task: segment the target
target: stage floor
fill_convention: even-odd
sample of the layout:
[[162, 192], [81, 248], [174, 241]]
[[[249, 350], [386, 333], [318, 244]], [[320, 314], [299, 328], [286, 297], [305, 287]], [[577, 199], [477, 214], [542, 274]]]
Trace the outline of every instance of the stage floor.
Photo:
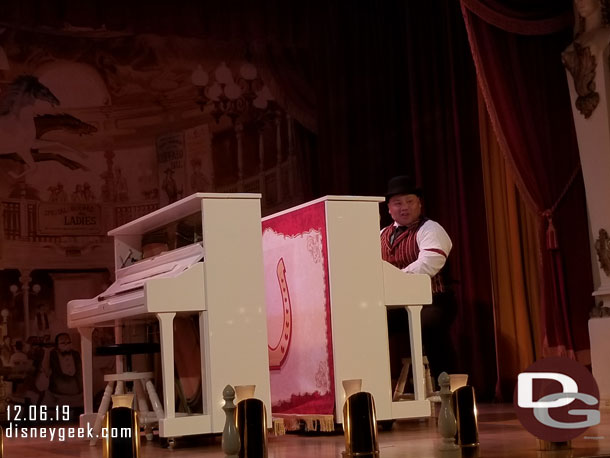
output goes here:
[[[610, 412], [602, 412], [602, 424], [588, 430], [586, 434], [574, 440], [572, 450], [559, 452], [538, 452], [536, 439], [524, 430], [516, 418], [511, 404], [487, 404], [479, 406], [480, 447], [476, 450], [464, 450], [461, 456], [516, 458], [556, 458], [606, 456], [610, 458]], [[452, 457], [461, 455], [437, 451], [440, 440], [435, 423], [432, 419], [396, 421], [391, 432], [379, 431], [380, 458], [403, 458]], [[344, 447], [343, 435], [289, 434], [281, 437], [269, 436], [269, 458], [311, 458], [340, 457]], [[92, 447], [82, 439], [67, 439], [63, 442], [40, 439], [5, 438], [4, 445], [5, 456], [22, 458], [75, 457], [100, 458], [102, 454], [102, 444]], [[191, 439], [178, 439], [176, 448], [172, 450], [162, 448], [157, 438], [151, 443], [142, 440], [141, 458], [171, 457], [188, 458], [194, 457], [223, 458], [219, 436]]]

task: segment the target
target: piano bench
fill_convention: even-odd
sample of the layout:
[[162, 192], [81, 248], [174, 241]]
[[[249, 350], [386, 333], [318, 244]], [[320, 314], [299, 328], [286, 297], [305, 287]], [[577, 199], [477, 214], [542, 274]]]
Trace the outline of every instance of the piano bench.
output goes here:
[[[139, 395], [137, 386], [133, 386], [135, 395], [134, 404], [134, 409], [138, 411], [140, 423], [145, 429], [147, 439], [152, 441], [152, 424], [164, 417], [163, 408], [152, 381], [155, 375], [151, 372], [132, 372], [131, 356], [135, 354], [143, 354], [156, 353], [160, 351], [160, 345], [156, 343], [128, 343], [102, 346], [95, 348], [95, 354], [99, 356], [126, 356], [126, 372], [105, 375], [104, 380], [107, 384], [97, 415], [93, 429], [93, 437], [90, 441], [90, 445], [95, 445], [97, 437], [100, 433], [104, 417], [109, 408], [112, 394], [123, 394], [125, 383], [137, 382], [142, 388]], [[147, 403], [146, 394], [150, 400], [153, 412], [150, 412]]]
[[132, 372], [132, 355], [139, 354], [151, 354], [160, 352], [160, 343], [122, 343], [120, 344], [114, 344], [96, 347], [95, 352], [96, 356], [126, 356], [126, 372]]

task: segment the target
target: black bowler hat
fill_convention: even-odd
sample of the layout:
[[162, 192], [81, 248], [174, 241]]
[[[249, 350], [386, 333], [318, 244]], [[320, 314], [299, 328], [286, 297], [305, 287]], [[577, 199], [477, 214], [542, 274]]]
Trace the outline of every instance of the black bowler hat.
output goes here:
[[410, 177], [406, 175], [402, 175], [391, 178], [388, 183], [388, 187], [386, 192], [385, 197], [387, 203], [391, 197], [396, 195], [409, 194], [413, 194], [421, 198], [422, 194], [422, 190], [416, 186], [414, 182]]

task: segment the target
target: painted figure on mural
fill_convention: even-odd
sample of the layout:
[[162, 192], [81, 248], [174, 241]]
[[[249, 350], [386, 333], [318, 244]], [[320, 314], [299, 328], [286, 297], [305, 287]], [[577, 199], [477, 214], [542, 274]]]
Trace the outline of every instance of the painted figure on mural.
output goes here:
[[162, 183], [162, 188], [165, 192], [167, 196], [169, 204], [170, 203], [177, 201], [179, 197], [179, 193], [178, 188], [176, 182], [174, 178], [174, 170], [168, 167], [165, 171], [165, 176]]
[[207, 179], [203, 173], [201, 169], [201, 159], [195, 159], [191, 161], [193, 171], [191, 177], [191, 186], [193, 192], [198, 192], [209, 191], [209, 184]]
[[0, 347], [0, 359], [3, 366], [10, 366], [10, 359], [13, 353], [12, 337], [8, 336], [5, 336], [2, 343]]
[[114, 173], [114, 187], [116, 195], [116, 201], [121, 202], [128, 201], [129, 197], [128, 196], [128, 185], [126, 177], [124, 177], [122, 173], [122, 169], [116, 166]]
[[599, 102], [599, 95], [596, 91], [595, 77], [598, 69], [598, 63], [596, 59], [610, 43], [610, 0], [575, 0], [574, 4], [577, 16], [574, 41], [562, 54], [562, 62], [572, 76], [577, 97], [575, 104], [580, 113], [589, 119]]
[[68, 202], [68, 195], [64, 188], [63, 184], [59, 181], [56, 186], [55, 197], [55, 202], [63, 203]]
[[27, 340], [27, 347], [26, 353], [29, 359], [33, 361], [33, 365], [36, 370], [40, 370], [42, 362], [44, 358], [45, 352], [42, 343], [42, 338], [37, 336], [30, 336]]
[[114, 186], [114, 176], [111, 170], [106, 170], [100, 174], [101, 179], [102, 177], [103, 183], [101, 189], [101, 197], [104, 202], [111, 202], [115, 201], [116, 196]]
[[17, 340], [14, 345], [14, 352], [10, 359], [11, 373], [11, 377], [16, 383], [13, 384], [11, 398], [16, 401], [29, 399], [32, 404], [37, 404], [40, 398], [40, 392], [36, 387], [36, 375], [37, 369], [36, 362], [31, 357], [32, 351], [29, 339], [25, 345], [21, 340]]
[[31, 363], [24, 351], [24, 346], [22, 340], [15, 341], [14, 351], [9, 360], [9, 366], [14, 367], [27, 366]]
[[48, 194], [47, 201], [50, 202], [56, 202], [56, 187], [54, 186], [50, 186], [47, 188]]
[[41, 337], [49, 333], [49, 312], [47, 304], [39, 304], [34, 316], [36, 332], [36, 335]]
[[87, 202], [91, 202], [95, 201], [95, 195], [91, 189], [91, 185], [87, 182], [86, 181], [83, 185], [83, 191], [84, 201]]
[[42, 365], [42, 371], [48, 378], [48, 384], [45, 396], [45, 403], [50, 404], [61, 404], [63, 403], [74, 406], [82, 404], [82, 364], [80, 354], [76, 351], [72, 349], [72, 342], [69, 333], [58, 333], [55, 338], [55, 347], [45, 354], [45, 358]]
[[85, 199], [83, 187], [80, 183], [74, 186], [76, 187], [72, 193], [71, 198], [71, 202], [77, 203], [81, 203], [85, 202]]
[[65, 190], [62, 183], [58, 182], [56, 186], [50, 186], [48, 189], [49, 193], [48, 202], [57, 203], [62, 203], [68, 201], [68, 195]]

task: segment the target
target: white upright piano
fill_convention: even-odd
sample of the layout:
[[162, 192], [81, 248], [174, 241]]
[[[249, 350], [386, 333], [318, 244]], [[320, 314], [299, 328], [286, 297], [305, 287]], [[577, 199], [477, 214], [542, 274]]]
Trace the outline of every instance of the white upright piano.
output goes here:
[[[378, 420], [431, 416], [431, 403], [426, 398], [422, 350], [420, 313], [423, 306], [432, 302], [430, 277], [426, 275], [406, 274], [382, 259], [379, 231], [379, 205], [384, 199], [380, 197], [352, 196], [327, 196], [263, 218], [263, 245], [266, 283], [273, 414], [280, 417], [311, 417], [314, 411], [308, 398], [317, 397], [316, 408], [324, 401], [328, 413], [334, 416], [335, 422], [341, 423], [345, 396], [341, 381], [351, 379], [362, 379], [362, 391], [373, 393]], [[414, 399], [394, 401], [391, 383], [386, 308], [405, 307], [408, 312], [410, 337], [414, 387]], [[322, 370], [312, 373], [309, 385], [302, 369], [314, 356], [322, 360]], [[280, 262], [282, 287], [289, 291], [282, 296], [278, 291], [275, 270]], [[299, 393], [304, 400], [303, 405], [284, 408], [291, 400], [298, 399]], [[318, 320], [320, 324], [304, 332], [310, 319]], [[327, 336], [315, 334], [323, 326], [328, 328]], [[280, 319], [280, 315], [291, 318], [290, 326]], [[320, 308], [323, 312], [309, 313], [312, 308]], [[324, 398], [318, 394], [322, 391], [331, 395]], [[326, 359], [324, 346], [329, 348]], [[324, 416], [313, 414], [316, 420]], [[294, 386], [292, 394], [287, 388]]]
[[[155, 319], [159, 321], [163, 390], [163, 414], [159, 421], [159, 436], [166, 437], [222, 432], [225, 421], [222, 392], [226, 385], [256, 385], [256, 395], [270, 410], [270, 399], [265, 301], [262, 260], [260, 194], [233, 194], [197, 193], [110, 231], [109, 235], [115, 238], [116, 282], [105, 291], [93, 299], [69, 301], [68, 306], [68, 326], [80, 331], [83, 366], [84, 413], [81, 419], [81, 427], [95, 422], [92, 395], [92, 331], [97, 326], [115, 325], [132, 318]], [[193, 358], [201, 358], [202, 413], [192, 414], [177, 413], [175, 407], [174, 348], [174, 319], [177, 314], [198, 314], [201, 353], [193, 350]], [[168, 227], [177, 229], [179, 241], [172, 241], [168, 250], [142, 260], [143, 236]]]

